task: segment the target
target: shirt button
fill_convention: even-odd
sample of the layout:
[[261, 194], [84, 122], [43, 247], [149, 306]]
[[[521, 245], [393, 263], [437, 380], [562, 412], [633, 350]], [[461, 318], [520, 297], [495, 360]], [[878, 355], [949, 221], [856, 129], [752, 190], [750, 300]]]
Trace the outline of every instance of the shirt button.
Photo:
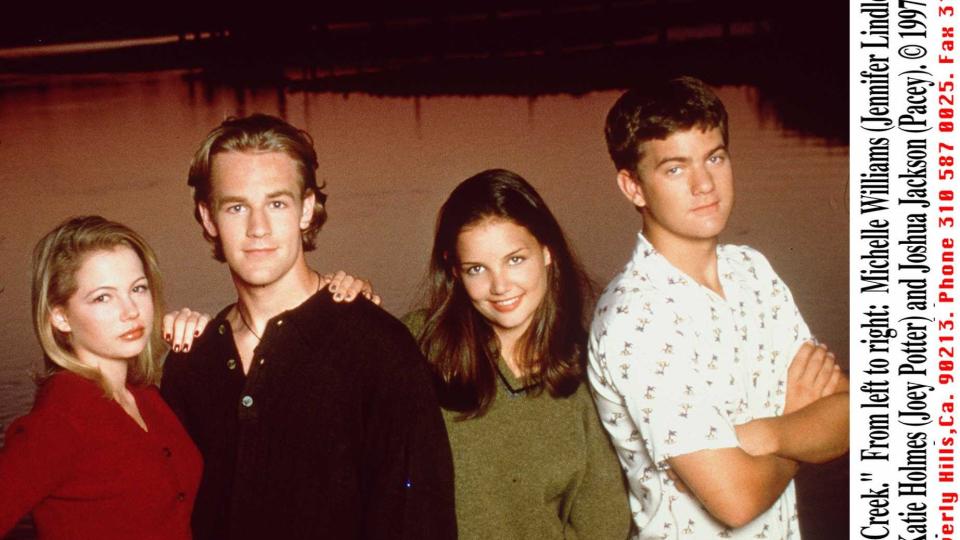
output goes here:
[[183, 492], [178, 492], [176, 496], [177, 501], [181, 502], [185, 501], [186, 497], [186, 494]]
[[172, 456], [172, 452], [168, 447], [164, 447], [162, 450], [163, 454], [166, 458], [170, 458]]
[[237, 363], [235, 359], [231, 358], [227, 360], [227, 365], [228, 369], [233, 370], [236, 368]]
[[253, 399], [250, 395], [246, 395], [242, 397], [241, 402], [242, 405], [247, 408], [251, 407], [253, 404]]
[[259, 365], [261, 365], [262, 366], [265, 362], [265, 358], [263, 357], [262, 356], [259, 360]]
[[226, 330], [224, 323], [218, 326], [218, 332], [220, 335], [224, 335]]
[[283, 325], [283, 320], [281, 319], [277, 321], [276, 324], [278, 327]]

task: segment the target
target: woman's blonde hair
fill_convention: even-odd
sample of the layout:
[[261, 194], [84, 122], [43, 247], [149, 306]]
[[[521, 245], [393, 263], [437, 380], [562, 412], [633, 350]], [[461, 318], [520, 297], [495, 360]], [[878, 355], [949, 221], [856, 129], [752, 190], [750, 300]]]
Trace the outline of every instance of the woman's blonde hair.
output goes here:
[[[95, 381], [110, 393], [99, 370], [82, 364], [75, 354], [68, 335], [54, 327], [51, 321], [53, 309], [58, 306], [65, 306], [77, 289], [76, 274], [88, 256], [99, 251], [109, 251], [121, 246], [128, 247], [136, 253], [142, 263], [154, 306], [154, 313], [163, 313], [162, 286], [156, 255], [141, 236], [127, 227], [99, 216], [82, 216], [68, 219], [52, 230], [39, 241], [34, 250], [32, 264], [32, 312], [34, 329], [44, 354], [44, 367], [37, 379], [41, 381], [59, 370], [66, 370]], [[157, 384], [161, 375], [160, 356], [164, 348], [160, 335], [160, 317], [154, 317], [150, 338], [145, 348], [128, 368], [127, 382], [140, 385]]]

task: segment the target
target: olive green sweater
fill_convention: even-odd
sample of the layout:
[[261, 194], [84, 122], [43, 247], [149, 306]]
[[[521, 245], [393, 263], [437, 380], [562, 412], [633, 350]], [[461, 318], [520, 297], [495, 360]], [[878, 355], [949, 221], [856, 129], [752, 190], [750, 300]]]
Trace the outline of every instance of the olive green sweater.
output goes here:
[[[547, 391], [535, 397], [521, 389], [521, 384], [501, 359], [499, 367], [501, 376], [494, 403], [483, 417], [457, 421], [458, 412], [443, 410], [454, 461], [456, 510], [459, 538], [463, 540], [482, 539], [508, 540], [512, 539], [625, 540], [630, 530], [631, 516], [619, 462], [600, 422], [586, 382], [569, 398], [552, 398]], [[423, 312], [413, 312], [402, 319], [416, 336], [422, 326]]]

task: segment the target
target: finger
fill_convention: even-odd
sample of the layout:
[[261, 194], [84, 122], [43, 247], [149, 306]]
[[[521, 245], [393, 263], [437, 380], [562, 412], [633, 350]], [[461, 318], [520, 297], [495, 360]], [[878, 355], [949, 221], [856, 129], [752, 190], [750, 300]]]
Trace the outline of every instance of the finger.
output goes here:
[[360, 280], [351, 275], [346, 275], [338, 287], [338, 293], [341, 299], [347, 302], [351, 302], [356, 295], [360, 286], [359, 282]]
[[815, 378], [813, 382], [813, 388], [818, 389], [822, 392], [835, 372], [836, 363], [834, 353], [826, 353], [820, 370]]
[[198, 337], [203, 334], [211, 318], [209, 314], [205, 313], [201, 313], [197, 323], [195, 333], [195, 337]]
[[337, 285], [336, 291], [334, 294], [334, 299], [336, 302], [347, 301], [347, 302], [351, 301], [349, 290], [352, 288], [355, 281], [354, 277], [350, 275], [344, 275], [339, 281]]
[[841, 378], [842, 373], [840, 367], [835, 364], [834, 368], [829, 380], [821, 393], [821, 398], [830, 395], [836, 392]]
[[802, 344], [788, 368], [788, 380], [793, 381], [801, 379], [809, 362], [810, 356], [816, 347], [809, 341]]
[[186, 330], [186, 323], [192, 313], [192, 311], [188, 308], [182, 308], [176, 315], [172, 332], [172, 349], [176, 352], [180, 352], [183, 350], [184, 334]]
[[341, 284], [344, 279], [347, 275], [344, 271], [340, 270], [334, 274], [328, 287], [330, 291], [335, 293], [341, 290]]
[[376, 305], [379, 306], [381, 305], [381, 299], [380, 295], [376, 294], [372, 294], [372, 295], [366, 297], [369, 299]]
[[361, 293], [369, 288], [369, 284], [361, 278], [355, 278], [349, 285], [345, 287], [344, 292], [347, 301], [352, 301]]
[[209, 318], [209, 316], [203, 313], [197, 312], [192, 312], [185, 322], [184, 329], [183, 341], [180, 345], [183, 352], [189, 351], [192, 346], [194, 339], [198, 337], [202, 332], [201, 321], [204, 326]]
[[175, 316], [180, 312], [171, 312], [164, 315], [162, 321], [162, 338], [169, 346], [172, 342], [172, 338]]
[[815, 346], [809, 357], [805, 368], [803, 374], [800, 379], [801, 384], [812, 386], [820, 372], [826, 357], [826, 349], [821, 346]]
[[361, 279], [360, 281], [362, 285], [362, 289], [360, 292], [364, 294], [369, 300], [373, 294], [373, 290], [371, 281]]
[[821, 396], [824, 390], [830, 382], [830, 380], [835, 372], [834, 368], [837, 364], [833, 357], [833, 353], [827, 353], [824, 357], [822, 366], [811, 384], [810, 388], [814, 393], [815, 396]]

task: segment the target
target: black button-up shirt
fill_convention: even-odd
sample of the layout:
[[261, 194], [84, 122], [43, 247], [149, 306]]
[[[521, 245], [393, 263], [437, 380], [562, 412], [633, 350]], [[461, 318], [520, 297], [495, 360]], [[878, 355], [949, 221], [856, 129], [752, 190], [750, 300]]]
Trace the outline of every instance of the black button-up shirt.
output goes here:
[[188, 430], [204, 456], [204, 472], [193, 515], [193, 530], [197, 539], [256, 538], [456, 538], [452, 464], [447, 436], [425, 362], [409, 332], [399, 321], [362, 298], [350, 304], [334, 303], [328, 291], [321, 291], [294, 309], [269, 320], [248, 373], [244, 375], [225, 309], [213, 320], [188, 354], [170, 354], [165, 365], [161, 392]]

